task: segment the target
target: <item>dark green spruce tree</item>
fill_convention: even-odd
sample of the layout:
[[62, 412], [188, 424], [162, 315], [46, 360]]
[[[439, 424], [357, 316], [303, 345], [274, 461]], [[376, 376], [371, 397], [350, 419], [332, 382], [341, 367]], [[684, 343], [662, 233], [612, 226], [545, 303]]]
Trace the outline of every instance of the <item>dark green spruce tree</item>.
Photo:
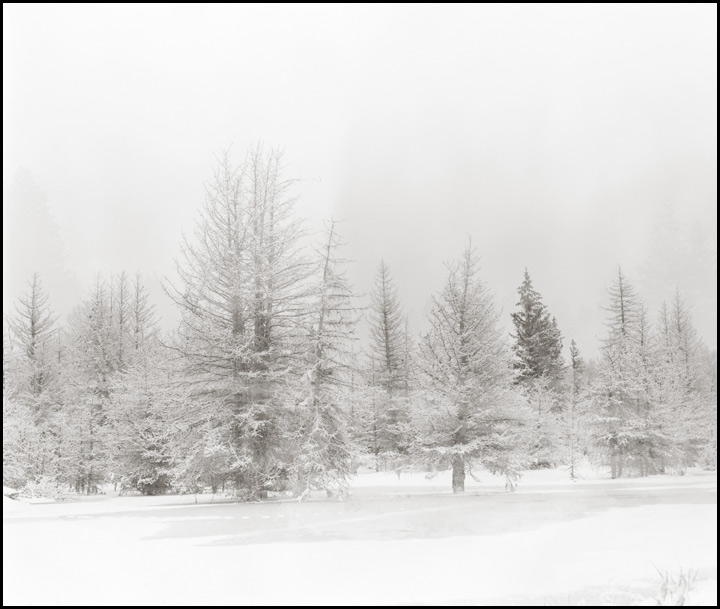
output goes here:
[[520, 299], [517, 304], [518, 310], [511, 315], [515, 330], [513, 348], [515, 355], [513, 364], [516, 371], [516, 380], [522, 385], [529, 405], [534, 413], [529, 454], [533, 458], [533, 467], [548, 467], [556, 465], [562, 435], [559, 414], [562, 409], [558, 391], [561, 385], [564, 366], [562, 355], [562, 338], [555, 317], [551, 316], [540, 295], [533, 287], [528, 271], [525, 268], [524, 279], [518, 290]]
[[517, 304], [518, 310], [511, 315], [515, 329], [513, 349], [516, 356], [515, 367], [518, 372], [518, 377], [521, 381], [539, 378], [545, 376], [554, 381], [560, 378], [564, 365], [562, 354], [562, 337], [555, 318], [551, 316], [540, 295], [533, 287], [531, 279], [526, 268], [523, 282], [517, 291], [521, 298]]

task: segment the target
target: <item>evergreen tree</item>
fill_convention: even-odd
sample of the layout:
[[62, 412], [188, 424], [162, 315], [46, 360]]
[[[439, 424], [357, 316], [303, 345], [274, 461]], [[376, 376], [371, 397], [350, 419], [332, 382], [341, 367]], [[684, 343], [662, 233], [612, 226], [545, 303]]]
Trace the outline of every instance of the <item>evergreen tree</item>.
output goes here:
[[463, 492], [467, 465], [477, 460], [492, 470], [514, 476], [518, 464], [515, 431], [517, 418], [514, 408], [513, 378], [510, 354], [498, 326], [498, 318], [492, 298], [478, 276], [478, 259], [475, 251], [469, 243], [459, 262], [448, 265], [448, 277], [443, 291], [433, 298], [429, 322], [430, 328], [421, 343], [420, 365], [428, 391], [428, 410], [426, 416], [423, 442], [425, 451], [429, 457], [450, 463], [453, 471], [452, 484], [454, 493]]
[[555, 318], [547, 310], [540, 295], [533, 287], [529, 274], [526, 268], [523, 282], [518, 289], [520, 299], [516, 306], [520, 309], [511, 315], [515, 329], [513, 349], [516, 356], [515, 366], [519, 373], [519, 380], [534, 379], [545, 376], [554, 381], [559, 379], [564, 366], [562, 355], [562, 337]]
[[549, 467], [555, 463], [562, 437], [560, 416], [561, 402], [558, 392], [560, 388], [564, 366], [562, 355], [562, 338], [555, 318], [550, 315], [539, 294], [534, 288], [526, 268], [523, 282], [518, 289], [520, 299], [517, 305], [519, 310], [511, 314], [515, 330], [513, 348], [515, 355], [514, 366], [518, 373], [517, 380], [522, 383], [532, 416], [532, 422], [528, 446], [532, 467]]

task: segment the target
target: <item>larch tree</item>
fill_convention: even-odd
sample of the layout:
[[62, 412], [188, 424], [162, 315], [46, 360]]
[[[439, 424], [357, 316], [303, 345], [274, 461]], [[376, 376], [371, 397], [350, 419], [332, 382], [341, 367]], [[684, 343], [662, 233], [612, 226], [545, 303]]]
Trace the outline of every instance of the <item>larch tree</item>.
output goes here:
[[397, 289], [387, 265], [382, 260], [376, 271], [374, 286], [371, 296], [370, 320], [370, 339], [369, 350], [371, 383], [379, 392], [374, 398], [376, 416], [373, 421], [373, 433], [377, 436], [376, 449], [376, 459], [381, 451], [391, 458], [397, 458], [407, 453], [409, 441], [408, 432], [408, 404], [410, 364], [409, 358], [410, 352], [409, 338], [407, 334], [407, 320], [400, 305]]
[[124, 272], [116, 283], [118, 300], [124, 307], [116, 307], [117, 324], [120, 334], [118, 342], [119, 368], [112, 382], [111, 405], [109, 416], [111, 424], [112, 481], [121, 485], [121, 491], [134, 490], [147, 494], [158, 494], [169, 490], [171, 464], [170, 441], [173, 430], [171, 423], [171, 408], [174, 377], [168, 373], [167, 356], [159, 337], [158, 322], [139, 273], [123, 287]]
[[130, 301], [132, 288], [126, 272], [122, 271], [117, 277], [111, 277], [110, 298], [110, 313], [113, 320], [114, 331], [116, 332], [117, 366], [118, 370], [122, 370], [128, 365], [128, 352], [130, 347], [131, 329], [130, 323], [131, 309]]
[[[20, 390], [36, 401], [48, 388], [52, 379], [52, 340], [56, 330], [56, 318], [49, 307], [49, 298], [42, 285], [39, 275], [35, 273], [30, 280], [28, 292], [20, 297], [16, 309], [15, 315], [9, 319], [9, 324], [22, 353], [23, 381]], [[41, 408], [39, 404], [35, 404], [35, 409]]]
[[311, 312], [307, 319], [306, 353], [304, 359], [303, 374], [299, 377], [292, 407], [285, 420], [283, 439], [292, 449], [291, 467], [296, 493], [302, 498], [308, 495], [313, 488], [324, 488], [330, 494], [339, 491], [341, 499], [347, 489], [352, 465], [351, 441], [348, 435], [347, 410], [342, 403], [346, 395], [343, 389], [349, 385], [358, 310], [354, 303], [354, 295], [342, 268], [346, 261], [337, 257], [337, 249], [342, 246], [335, 221], [330, 221], [327, 230], [326, 241], [318, 257], [319, 276], [309, 301]]
[[58, 366], [54, 355], [58, 334], [57, 319], [49, 307], [49, 298], [37, 273], [31, 277], [27, 292], [19, 298], [14, 315], [8, 319], [18, 356], [12, 359], [10, 374], [14, 380], [11, 400], [27, 419], [27, 410], [35, 426], [32, 434], [26, 429], [27, 440], [33, 439], [26, 470], [26, 481], [57, 480], [58, 474], [57, 446], [61, 432], [58, 415], [61, 403], [58, 381]]
[[448, 463], [452, 466], [452, 487], [454, 493], [464, 492], [466, 469], [477, 461], [492, 470], [514, 476], [518, 462], [515, 430], [519, 423], [515, 407], [511, 353], [498, 326], [498, 317], [492, 297], [478, 275], [479, 259], [470, 241], [459, 261], [448, 264], [448, 276], [443, 290], [433, 298], [428, 330], [420, 345], [419, 365], [424, 378], [427, 394], [427, 407], [422, 442], [425, 454], [433, 460]]
[[249, 152], [243, 164], [234, 168], [227, 153], [220, 161], [212, 181], [206, 185], [206, 197], [193, 238], [184, 238], [177, 267], [181, 285], [167, 289], [181, 310], [181, 324], [175, 348], [182, 358], [185, 378], [195, 405], [186, 418], [188, 444], [184, 466], [187, 472], [208, 471], [201, 463], [212, 464], [213, 477], [231, 478], [237, 488], [256, 497], [274, 477], [282, 461], [279, 431], [283, 410], [273, 395], [301, 360], [303, 320], [307, 313], [305, 281], [313, 269], [301, 250], [302, 226], [294, 216], [293, 181], [283, 177], [282, 153], [274, 150], [266, 152], [259, 146]]
[[15, 360], [14, 345], [9, 331], [8, 324], [4, 323], [3, 328], [3, 485], [12, 488], [21, 488], [36, 475], [36, 457], [39, 440], [34, 418], [31, 407], [17, 399], [17, 387], [19, 383], [17, 367], [13, 365]]
[[570, 480], [576, 480], [577, 467], [582, 457], [583, 449], [583, 432], [585, 425], [585, 411], [583, 407], [584, 391], [584, 377], [585, 363], [580, 351], [574, 339], [570, 342], [570, 364], [569, 368], [570, 382], [570, 389], [567, 401], [567, 407], [563, 413], [565, 436], [565, 444], [567, 451], [567, 461], [569, 468]]
[[68, 424], [70, 475], [77, 492], [93, 493], [105, 479], [111, 464], [111, 431], [108, 418], [113, 379], [118, 367], [118, 339], [116, 323], [112, 313], [112, 292], [101, 278], [97, 277], [89, 297], [75, 309], [69, 318], [68, 337], [69, 342], [66, 359], [66, 380], [64, 390]]
[[707, 446], [712, 443], [712, 434], [708, 435], [707, 430], [715, 426], [712, 391], [712, 374], [708, 374], [706, 351], [693, 325], [691, 312], [677, 289], [671, 307], [664, 302], [659, 313], [655, 393], [656, 400], [663, 408], [663, 426], [671, 440], [674, 458], [666, 464], [677, 467], [682, 471], [699, 460], [699, 454], [707, 454]]
[[652, 350], [653, 340], [650, 334], [645, 308], [635, 290], [620, 270], [616, 281], [609, 290], [610, 304], [606, 309], [609, 314], [607, 325], [608, 335], [603, 344], [602, 359], [598, 376], [593, 388], [593, 436], [596, 445], [610, 466], [613, 479], [633, 472], [644, 476], [657, 471], [668, 450], [668, 439], [663, 429], [656, 402], [652, 397]]

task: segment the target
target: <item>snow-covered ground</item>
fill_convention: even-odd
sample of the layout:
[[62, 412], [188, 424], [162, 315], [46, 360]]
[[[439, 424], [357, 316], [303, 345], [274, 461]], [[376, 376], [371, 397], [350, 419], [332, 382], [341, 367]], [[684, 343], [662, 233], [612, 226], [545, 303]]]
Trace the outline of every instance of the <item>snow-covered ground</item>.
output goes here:
[[380, 473], [357, 476], [350, 500], [241, 504], [209, 496], [123, 497], [102, 496], [55, 504], [37, 504], [3, 498], [3, 604], [514, 604], [597, 605], [658, 604], [663, 574], [696, 573], [688, 604], [716, 605], [717, 522], [715, 474], [696, 471], [682, 477], [661, 476], [621, 481], [606, 480], [602, 472], [586, 471], [584, 480], [569, 483], [566, 471], [526, 471], [515, 494], [504, 493], [504, 479], [479, 472], [479, 483], [469, 478], [465, 496], [452, 496], [448, 471], [429, 479], [423, 474]]

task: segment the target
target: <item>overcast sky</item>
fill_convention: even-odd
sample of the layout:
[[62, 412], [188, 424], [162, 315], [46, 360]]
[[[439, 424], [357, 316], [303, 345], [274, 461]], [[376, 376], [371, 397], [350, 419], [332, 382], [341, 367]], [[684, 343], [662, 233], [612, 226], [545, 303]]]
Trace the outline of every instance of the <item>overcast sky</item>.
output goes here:
[[43, 272], [56, 309], [63, 313], [86, 291], [95, 273], [139, 269], [147, 276], [162, 315], [172, 321], [174, 313], [159, 289], [159, 278], [170, 273], [182, 231], [192, 228], [216, 154], [231, 146], [238, 158], [257, 141], [284, 147], [290, 176], [300, 178], [298, 211], [316, 228], [327, 217], [342, 219], [351, 279], [360, 293], [370, 291], [375, 266], [384, 257], [394, 275], [414, 329], [421, 332], [431, 293], [443, 286], [443, 261], [459, 255], [470, 233], [482, 259], [482, 272], [508, 322], [525, 266], [568, 340], [573, 337], [587, 354], [594, 354], [602, 335], [606, 292], [620, 264], [653, 309], [679, 285], [694, 309], [696, 324], [711, 347], [716, 347], [717, 55], [717, 5], [446, 6], [28, 6], [3, 4], [3, 299], [5, 312], [33, 270]]

